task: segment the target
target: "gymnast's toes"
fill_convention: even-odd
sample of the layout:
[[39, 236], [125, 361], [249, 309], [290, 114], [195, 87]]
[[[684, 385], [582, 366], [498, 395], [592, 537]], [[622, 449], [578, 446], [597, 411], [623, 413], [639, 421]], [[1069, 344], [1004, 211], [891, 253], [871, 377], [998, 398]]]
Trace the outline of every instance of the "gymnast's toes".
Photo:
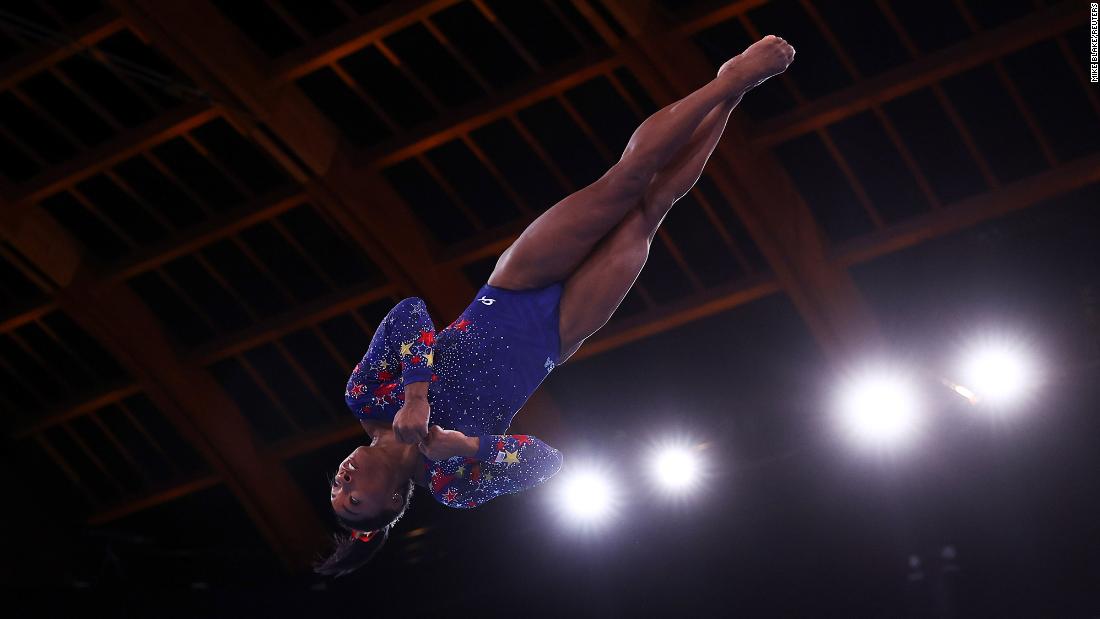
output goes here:
[[744, 79], [752, 84], [757, 84], [786, 70], [794, 58], [795, 52], [793, 47], [780, 37], [773, 35], [768, 35], [759, 40], [737, 56], [724, 63], [717, 74], [721, 76], [734, 69]]

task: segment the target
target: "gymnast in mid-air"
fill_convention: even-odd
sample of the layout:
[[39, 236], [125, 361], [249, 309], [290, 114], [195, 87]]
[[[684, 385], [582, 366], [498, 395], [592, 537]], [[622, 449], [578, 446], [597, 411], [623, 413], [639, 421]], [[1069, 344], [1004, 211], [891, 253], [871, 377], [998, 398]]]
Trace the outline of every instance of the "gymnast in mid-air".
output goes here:
[[561, 468], [562, 454], [533, 436], [506, 434], [514, 415], [547, 376], [608, 321], [635, 282], [647, 258], [651, 242], [669, 209], [694, 186], [725, 128], [730, 113], [748, 91], [787, 68], [796, 53], [782, 38], [768, 35], [722, 65], [715, 78], [686, 97], [654, 113], [634, 131], [619, 161], [596, 181], [566, 197], [535, 219], [499, 258], [487, 282], [459, 318], [438, 333], [421, 298], [406, 298], [392, 308], [376, 329], [366, 354], [352, 372], [344, 397], [372, 442], [356, 448], [340, 463], [330, 489], [330, 503], [342, 529], [332, 553], [314, 568], [321, 574], [342, 576], [366, 563], [387, 539], [391, 527], [405, 513], [415, 484], [426, 488], [438, 502], [453, 508], [474, 508], [496, 497], [529, 489], [552, 477]]

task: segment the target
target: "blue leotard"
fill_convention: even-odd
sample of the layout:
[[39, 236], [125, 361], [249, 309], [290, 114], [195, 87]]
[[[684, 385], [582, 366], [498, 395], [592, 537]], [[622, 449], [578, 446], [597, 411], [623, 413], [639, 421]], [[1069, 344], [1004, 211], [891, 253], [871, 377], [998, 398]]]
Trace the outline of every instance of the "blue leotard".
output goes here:
[[479, 437], [481, 447], [475, 458], [456, 457], [436, 462], [425, 460], [426, 476], [433, 496], [447, 507], [472, 508], [500, 495], [523, 491], [544, 481], [561, 469], [561, 453], [533, 436], [506, 434], [513, 417], [560, 360], [559, 305], [563, 284], [557, 283], [535, 290], [513, 291], [485, 285], [458, 319], [437, 334], [423, 300], [411, 296], [392, 308], [375, 332], [365, 356], [351, 374], [345, 395], [347, 405], [362, 420], [392, 420], [403, 404], [405, 384], [429, 381], [430, 423]]

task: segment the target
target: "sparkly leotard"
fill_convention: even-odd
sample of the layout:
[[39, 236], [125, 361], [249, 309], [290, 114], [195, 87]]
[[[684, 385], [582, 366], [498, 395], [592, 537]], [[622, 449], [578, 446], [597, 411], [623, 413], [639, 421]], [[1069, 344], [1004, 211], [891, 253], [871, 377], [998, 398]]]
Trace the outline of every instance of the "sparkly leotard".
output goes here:
[[561, 282], [542, 288], [517, 292], [485, 285], [458, 319], [437, 334], [423, 300], [411, 296], [393, 307], [375, 332], [365, 356], [352, 372], [345, 395], [347, 405], [362, 420], [392, 420], [403, 404], [405, 384], [429, 381], [430, 423], [479, 437], [480, 449], [475, 458], [456, 457], [436, 462], [425, 460], [426, 473], [433, 496], [444, 505], [461, 508], [475, 507], [499, 495], [520, 492], [544, 481], [561, 469], [561, 453], [533, 436], [505, 434], [514, 416], [559, 361], [560, 350], [558, 306], [562, 290]]

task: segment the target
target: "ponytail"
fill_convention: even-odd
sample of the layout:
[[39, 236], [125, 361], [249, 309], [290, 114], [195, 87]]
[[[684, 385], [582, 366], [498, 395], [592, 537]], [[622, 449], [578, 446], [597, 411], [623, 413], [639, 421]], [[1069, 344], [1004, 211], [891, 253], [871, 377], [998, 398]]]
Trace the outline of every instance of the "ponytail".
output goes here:
[[388, 539], [391, 527], [405, 514], [415, 486], [410, 479], [405, 494], [405, 500], [400, 511], [383, 512], [372, 518], [356, 521], [349, 521], [337, 516], [338, 523], [344, 531], [333, 535], [334, 548], [330, 555], [314, 565], [314, 572], [323, 575], [337, 577], [353, 572], [373, 559]]
[[353, 531], [351, 535], [345, 532], [333, 534], [334, 549], [328, 557], [314, 566], [314, 571], [321, 575], [337, 577], [345, 575], [359, 568], [371, 560], [383, 546], [388, 538], [391, 525], [386, 525], [380, 529], [373, 531], [368, 541], [361, 541], [360, 535]]

